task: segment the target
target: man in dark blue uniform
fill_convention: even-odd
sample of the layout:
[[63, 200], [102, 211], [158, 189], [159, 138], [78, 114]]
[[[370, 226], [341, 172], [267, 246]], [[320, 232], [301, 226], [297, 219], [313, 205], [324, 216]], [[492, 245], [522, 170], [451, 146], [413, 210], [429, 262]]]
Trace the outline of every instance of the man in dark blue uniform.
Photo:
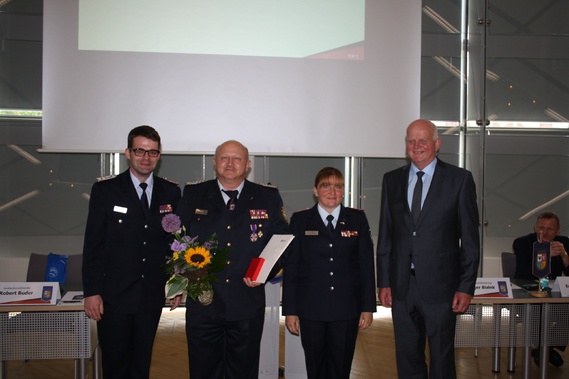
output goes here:
[[216, 274], [218, 281], [213, 284], [214, 298], [212, 305], [204, 305], [189, 298], [187, 304], [186, 321], [190, 374], [191, 379], [257, 379], [259, 374], [260, 343], [263, 329], [265, 306], [265, 296], [264, 287], [244, 277], [253, 258], [258, 257], [273, 234], [289, 234], [289, 228], [284, 216], [282, 199], [277, 189], [253, 183], [245, 179], [251, 164], [247, 148], [237, 141], [228, 141], [217, 147], [213, 162], [217, 178], [206, 182], [185, 186], [182, 199], [177, 211], [190, 236], [206, 240], [214, 233], [218, 235], [219, 247], [229, 249], [226, 268]]
[[162, 267], [170, 253], [168, 242], [169, 234], [162, 229], [161, 220], [167, 214], [174, 211], [180, 198], [180, 189], [177, 184], [155, 176], [153, 172], [160, 157], [160, 136], [151, 126], [140, 126], [133, 129], [128, 135], [128, 147], [125, 152], [130, 168], [118, 176], [97, 182], [92, 186], [83, 252], [83, 281], [86, 315], [97, 321], [98, 336], [102, 354], [103, 371], [105, 378], [148, 378], [153, 344], [165, 298], [164, 286], [167, 278]]

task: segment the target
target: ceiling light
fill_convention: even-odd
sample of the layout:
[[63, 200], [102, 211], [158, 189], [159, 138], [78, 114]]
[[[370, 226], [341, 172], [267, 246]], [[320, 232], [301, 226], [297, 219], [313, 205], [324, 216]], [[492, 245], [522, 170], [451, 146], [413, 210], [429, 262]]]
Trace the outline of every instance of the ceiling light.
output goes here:
[[451, 24], [431, 8], [428, 6], [426, 6], [422, 8], [423, 13], [424, 13], [436, 23], [448, 32], [454, 34], [458, 34], [460, 33], [458, 29]]
[[537, 213], [543, 209], [546, 208], [560, 200], [569, 195], [569, 190], [567, 190], [567, 191], [559, 195], [547, 202], [537, 207], [520, 217], [519, 220], [521, 221], [525, 220], [530, 217], [536, 213]]
[[499, 80], [500, 78], [501, 77], [497, 74], [489, 70], [486, 70], [486, 78], [490, 80], [495, 82]]
[[550, 108], [548, 108], [544, 110], [544, 113], [553, 119], [559, 122], [569, 122], [569, 119], [566, 118], [557, 112]]
[[461, 74], [460, 70], [453, 65], [451, 61], [439, 56], [433, 56], [432, 58], [443, 67], [452, 74], [461, 79], [466, 80], [464, 76]]
[[18, 146], [19, 145], [11, 144], [7, 146], [14, 151], [33, 164], [37, 165], [41, 164], [41, 161], [36, 158], [32, 155]]
[[38, 190], [34, 190], [24, 195], [5, 204], [1, 206], [0, 207], [0, 212], [1, 212], [10, 208], [31, 198], [36, 196], [41, 192]]

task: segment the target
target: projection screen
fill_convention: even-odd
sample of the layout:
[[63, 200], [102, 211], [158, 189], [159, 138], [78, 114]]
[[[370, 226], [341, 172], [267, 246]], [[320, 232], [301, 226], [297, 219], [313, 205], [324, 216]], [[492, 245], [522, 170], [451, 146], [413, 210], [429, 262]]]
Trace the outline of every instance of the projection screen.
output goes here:
[[404, 155], [403, 137], [406, 126], [419, 115], [420, 71], [421, 3], [416, 1], [384, 0], [173, 0], [162, 2], [143, 0], [51, 0], [44, 3], [43, 152], [124, 152], [127, 132], [137, 125], [149, 124], [161, 132], [164, 153], [181, 154], [209, 154], [223, 141], [233, 138], [243, 142], [253, 155], [400, 157]]

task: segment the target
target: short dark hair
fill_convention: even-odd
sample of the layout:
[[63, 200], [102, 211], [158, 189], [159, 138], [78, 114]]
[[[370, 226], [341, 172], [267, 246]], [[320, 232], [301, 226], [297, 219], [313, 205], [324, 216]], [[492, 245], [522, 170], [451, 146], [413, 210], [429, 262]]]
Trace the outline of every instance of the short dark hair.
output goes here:
[[318, 186], [322, 181], [331, 177], [336, 177], [343, 185], [344, 183], [344, 177], [341, 171], [333, 167], [323, 167], [317, 174], [315, 178], [315, 182], [314, 187], [318, 189]]
[[159, 133], [152, 127], [147, 125], [144, 125], [133, 128], [128, 134], [127, 147], [132, 149], [133, 139], [136, 137], [144, 137], [156, 142], [158, 142], [159, 148], [157, 149], [161, 150], [161, 139]]
[[540, 214], [539, 214], [536, 220], [536, 224], [542, 219], [555, 219], [557, 223], [557, 225], [558, 231], [561, 227], [559, 218], [554, 212], [548, 211], [547, 211]]

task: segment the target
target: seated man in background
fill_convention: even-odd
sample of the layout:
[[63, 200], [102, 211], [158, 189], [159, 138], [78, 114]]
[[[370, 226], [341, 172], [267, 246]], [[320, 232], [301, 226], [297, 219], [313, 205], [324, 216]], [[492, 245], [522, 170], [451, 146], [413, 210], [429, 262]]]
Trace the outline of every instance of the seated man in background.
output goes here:
[[[569, 257], [567, 252], [569, 249], [569, 238], [565, 236], [559, 236], [560, 228], [560, 223], [559, 218], [555, 213], [547, 211], [540, 214], [537, 218], [534, 228], [534, 233], [529, 234], [515, 239], [513, 243], [513, 250], [516, 256], [516, 267], [515, 278], [532, 280], [537, 278], [532, 274], [533, 254], [533, 243], [537, 241], [546, 243], [550, 241], [551, 269], [550, 279], [554, 279], [562, 275], [569, 276]], [[554, 348], [564, 351], [566, 346], [556, 346], [550, 348], [549, 357], [549, 362], [555, 366], [559, 367], [563, 364], [563, 360], [559, 353]], [[532, 354], [535, 363], [539, 366], [539, 349], [533, 349]]]

